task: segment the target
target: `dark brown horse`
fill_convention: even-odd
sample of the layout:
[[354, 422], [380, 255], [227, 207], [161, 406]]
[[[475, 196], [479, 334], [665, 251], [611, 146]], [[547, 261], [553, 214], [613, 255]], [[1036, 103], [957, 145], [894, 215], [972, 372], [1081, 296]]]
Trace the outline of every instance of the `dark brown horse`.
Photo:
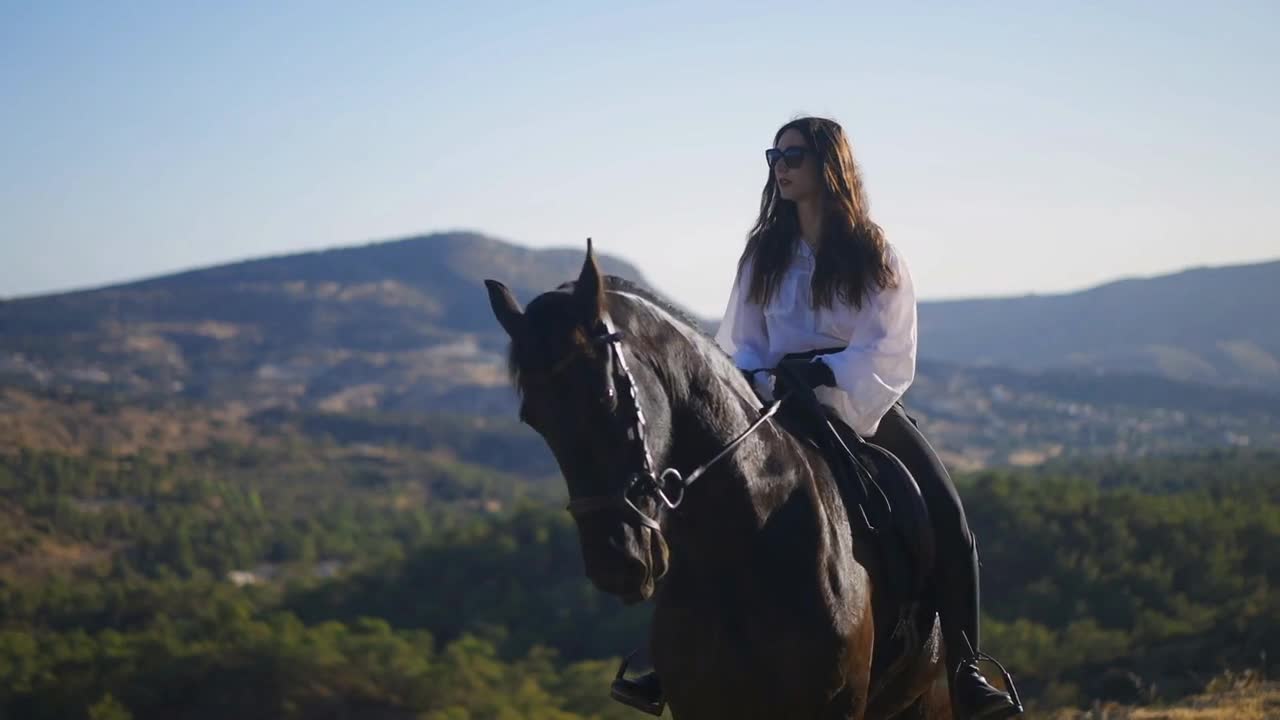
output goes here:
[[579, 280], [538, 296], [523, 310], [503, 284], [486, 280], [495, 315], [512, 340], [510, 357], [513, 379], [522, 398], [521, 418], [543, 436], [562, 469], [579, 532], [586, 574], [599, 589], [633, 603], [652, 598], [655, 604], [649, 648], [673, 716], [679, 720], [815, 718], [849, 720], [868, 718], [938, 719], [951, 718], [940, 633], [932, 606], [925, 602], [910, 620], [909, 640], [896, 646], [887, 641], [902, 617], [882, 582], [887, 574], [905, 569], [884, 567], [867, 535], [855, 531], [828, 464], [818, 452], [771, 419], [761, 420], [758, 398], [724, 352], [692, 322], [650, 294], [614, 277], [602, 277], [589, 247]]

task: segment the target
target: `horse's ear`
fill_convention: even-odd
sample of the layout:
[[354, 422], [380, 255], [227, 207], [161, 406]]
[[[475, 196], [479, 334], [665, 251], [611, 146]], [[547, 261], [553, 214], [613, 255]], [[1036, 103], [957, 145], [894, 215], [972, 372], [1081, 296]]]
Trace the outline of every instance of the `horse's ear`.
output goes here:
[[526, 316], [509, 289], [503, 284], [495, 280], [487, 279], [485, 283], [494, 315], [510, 337], [514, 338], [522, 333], [525, 326]]
[[574, 290], [574, 296], [583, 313], [586, 324], [592, 325], [604, 316], [605, 304], [604, 281], [593, 252], [592, 241], [588, 237], [587, 244], [587, 254]]

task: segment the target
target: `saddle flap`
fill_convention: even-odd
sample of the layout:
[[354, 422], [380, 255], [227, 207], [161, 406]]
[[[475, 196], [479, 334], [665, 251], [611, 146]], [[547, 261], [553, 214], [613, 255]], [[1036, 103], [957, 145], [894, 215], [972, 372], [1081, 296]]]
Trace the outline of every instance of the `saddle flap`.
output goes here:
[[934, 532], [925, 500], [912, 474], [899, 458], [883, 447], [865, 441], [860, 448], [865, 463], [874, 467], [875, 483], [888, 507], [887, 515], [880, 518], [879, 535], [884, 544], [898, 544], [908, 557], [913, 580], [908, 588], [903, 588], [909, 598], [915, 598], [922, 591], [933, 568], [935, 557]]

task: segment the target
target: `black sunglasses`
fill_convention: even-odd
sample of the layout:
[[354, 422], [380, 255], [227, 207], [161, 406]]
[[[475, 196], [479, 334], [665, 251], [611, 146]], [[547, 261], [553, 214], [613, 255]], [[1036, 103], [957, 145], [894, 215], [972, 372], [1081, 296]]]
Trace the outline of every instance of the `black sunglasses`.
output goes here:
[[784, 160], [788, 168], [795, 169], [801, 167], [808, 152], [808, 148], [800, 146], [792, 146], [782, 150], [775, 148], [767, 149], [765, 153], [767, 162], [770, 169], [774, 168], [780, 158]]

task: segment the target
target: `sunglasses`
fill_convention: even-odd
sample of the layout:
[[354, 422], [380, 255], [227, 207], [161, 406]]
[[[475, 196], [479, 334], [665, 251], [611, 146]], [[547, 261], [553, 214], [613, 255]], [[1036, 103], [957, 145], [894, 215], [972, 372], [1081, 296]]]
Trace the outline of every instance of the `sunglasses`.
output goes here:
[[765, 153], [768, 166], [771, 169], [775, 167], [779, 159], [783, 159], [787, 167], [793, 169], [801, 167], [808, 152], [808, 148], [797, 146], [792, 146], [783, 150], [775, 148], [767, 149]]

